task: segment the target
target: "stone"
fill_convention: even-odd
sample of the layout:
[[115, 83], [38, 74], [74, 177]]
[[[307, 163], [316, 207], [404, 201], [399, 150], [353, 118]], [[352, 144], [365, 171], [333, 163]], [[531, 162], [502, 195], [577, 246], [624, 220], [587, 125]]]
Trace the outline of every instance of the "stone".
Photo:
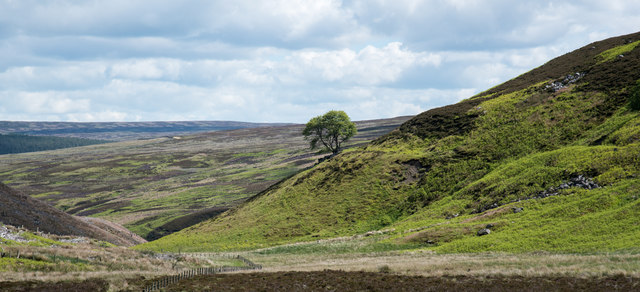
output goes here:
[[514, 213], [519, 213], [525, 210], [524, 209], [523, 207], [512, 207], [513, 214]]
[[494, 225], [490, 223], [491, 224], [487, 224], [485, 228], [488, 229], [495, 227], [494, 226]]
[[458, 217], [460, 215], [457, 213], [455, 214], [446, 216], [447, 221], [448, 220]]
[[484, 228], [482, 229], [480, 229], [477, 233], [478, 236], [482, 236], [490, 234], [490, 229]]

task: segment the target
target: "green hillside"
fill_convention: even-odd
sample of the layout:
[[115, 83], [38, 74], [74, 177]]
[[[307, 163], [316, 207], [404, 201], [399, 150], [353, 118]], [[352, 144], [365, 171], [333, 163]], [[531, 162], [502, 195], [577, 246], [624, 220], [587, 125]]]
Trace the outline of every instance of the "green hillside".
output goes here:
[[[259, 248], [288, 243], [354, 235], [380, 229], [377, 243], [402, 248], [426, 248], [441, 252], [466, 252], [499, 251], [520, 252], [540, 250], [574, 252], [637, 250], [640, 245], [640, 199], [640, 113], [631, 106], [630, 97], [640, 90], [640, 32], [594, 43], [555, 59], [523, 75], [456, 104], [427, 111], [406, 122], [398, 129], [366, 146], [346, 151], [332, 159], [300, 173], [220, 216], [138, 247], [144, 249], [167, 250], [231, 250]], [[477, 234], [489, 224], [490, 234], [483, 236]]]

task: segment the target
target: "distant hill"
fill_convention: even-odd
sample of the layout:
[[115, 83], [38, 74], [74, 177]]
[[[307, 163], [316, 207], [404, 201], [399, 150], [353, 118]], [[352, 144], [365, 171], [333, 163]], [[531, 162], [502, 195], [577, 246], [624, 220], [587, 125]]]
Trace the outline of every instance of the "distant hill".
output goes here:
[[[72, 215], [97, 217], [121, 224], [150, 241], [216, 216], [222, 212], [239, 204], [281, 180], [315, 164], [317, 160], [328, 154], [309, 149], [309, 144], [302, 136], [303, 125], [247, 128], [141, 140], [135, 140], [42, 152], [26, 153], [0, 156], [0, 180], [15, 189], [44, 201]], [[347, 148], [365, 145], [370, 141], [390, 132], [412, 117], [398, 117], [389, 119], [357, 121], [358, 133], [346, 144]]]
[[89, 122], [85, 123], [65, 122], [34, 122], [0, 121], [0, 134], [21, 134], [35, 136], [50, 136], [83, 138], [88, 139], [118, 141], [155, 138], [166, 136], [178, 136], [204, 132], [239, 129], [246, 128], [264, 127], [286, 125], [285, 123], [257, 123], [226, 121], [187, 121], [165, 122]]
[[143, 249], [208, 251], [252, 249], [297, 242], [365, 234], [369, 235], [384, 234], [380, 240], [385, 247], [408, 245], [438, 252], [529, 252], [533, 251], [582, 252], [639, 251], [640, 241], [640, 112], [629, 105], [632, 93], [640, 91], [640, 32], [596, 42], [554, 59], [543, 65], [500, 85], [455, 104], [427, 111], [409, 120], [396, 130], [364, 147], [348, 151], [288, 179], [220, 216], [138, 247]]
[[35, 231], [40, 231], [60, 235], [71, 235], [88, 237], [109, 242], [118, 245], [130, 246], [144, 242], [144, 239], [128, 231], [124, 228], [115, 224], [94, 218], [83, 218], [69, 215], [45, 203], [18, 192], [0, 182], [0, 223], [16, 226], [23, 226], [28, 229]]
[[10, 134], [4, 135], [0, 134], [0, 155], [5, 154], [30, 152], [59, 149], [73, 147], [83, 146], [106, 143], [110, 141], [77, 138], [48, 136], [31, 136], [19, 134]]

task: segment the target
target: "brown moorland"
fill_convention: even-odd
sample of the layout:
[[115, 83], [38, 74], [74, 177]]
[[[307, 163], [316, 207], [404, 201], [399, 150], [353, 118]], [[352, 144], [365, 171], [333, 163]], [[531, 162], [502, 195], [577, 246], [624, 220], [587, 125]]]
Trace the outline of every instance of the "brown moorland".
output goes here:
[[43, 202], [16, 191], [5, 185], [0, 182], [0, 222], [15, 226], [22, 226], [31, 230], [38, 231], [60, 235], [69, 235], [89, 237], [109, 242], [113, 244], [125, 246], [130, 246], [146, 242], [144, 239], [130, 232], [123, 227], [107, 221], [85, 220], [79, 217], [69, 215]]
[[164, 289], [163, 291], [632, 291], [640, 289], [640, 279], [619, 275], [604, 277], [582, 278], [555, 276], [536, 277], [518, 276], [503, 276], [495, 275], [483, 277], [473, 276], [443, 276], [433, 277], [398, 275], [379, 272], [351, 272], [335, 270], [323, 270], [325, 271], [302, 272], [246, 273], [207, 275], [198, 276], [188, 281], [183, 281]]

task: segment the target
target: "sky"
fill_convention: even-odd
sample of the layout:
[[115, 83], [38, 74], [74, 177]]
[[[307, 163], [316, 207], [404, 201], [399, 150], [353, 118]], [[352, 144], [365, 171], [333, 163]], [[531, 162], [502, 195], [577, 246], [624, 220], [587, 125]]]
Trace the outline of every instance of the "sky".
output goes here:
[[218, 120], [303, 123], [330, 110], [343, 110], [355, 121], [417, 114], [428, 109], [457, 102], [537, 67], [549, 60], [595, 41], [640, 30], [640, 1], [612, 0], [559, 1], [509, 0], [374, 0], [164, 1], [160, 0], [56, 1], [0, 0], [0, 120], [92, 122]]

